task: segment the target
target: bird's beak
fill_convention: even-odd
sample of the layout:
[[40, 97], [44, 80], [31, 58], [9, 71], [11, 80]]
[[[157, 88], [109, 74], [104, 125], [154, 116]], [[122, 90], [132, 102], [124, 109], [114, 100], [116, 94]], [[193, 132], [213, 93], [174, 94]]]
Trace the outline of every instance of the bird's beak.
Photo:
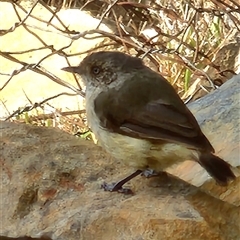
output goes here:
[[72, 66], [70, 67], [65, 67], [61, 69], [61, 70], [73, 73], [76, 73], [81, 74], [80, 67], [78, 66]]

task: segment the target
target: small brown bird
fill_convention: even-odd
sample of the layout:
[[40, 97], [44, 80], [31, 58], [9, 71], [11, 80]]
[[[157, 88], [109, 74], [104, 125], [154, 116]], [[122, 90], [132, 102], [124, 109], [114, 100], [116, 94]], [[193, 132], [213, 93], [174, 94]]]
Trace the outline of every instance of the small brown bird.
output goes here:
[[103, 148], [114, 157], [134, 168], [138, 170], [125, 179], [113, 185], [105, 185], [105, 190], [116, 191], [122, 191], [122, 185], [145, 170], [150, 169], [160, 172], [164, 170], [172, 165], [188, 159], [198, 162], [219, 184], [226, 185], [229, 180], [236, 179], [229, 164], [220, 158], [214, 155], [214, 149], [206, 137], [202, 132], [195, 118], [179, 97], [170, 83], [159, 74], [144, 65], [141, 59], [124, 54], [120, 52], [94, 52], [84, 59], [79, 66], [62, 68], [63, 70], [81, 75], [83, 80], [86, 85], [86, 109], [88, 122], [93, 132]]

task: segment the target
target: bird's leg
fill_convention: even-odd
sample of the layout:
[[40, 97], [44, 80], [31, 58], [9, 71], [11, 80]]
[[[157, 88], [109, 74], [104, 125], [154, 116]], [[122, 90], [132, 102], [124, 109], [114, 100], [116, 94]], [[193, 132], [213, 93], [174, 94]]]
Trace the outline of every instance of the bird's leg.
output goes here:
[[142, 170], [138, 170], [136, 171], [127, 177], [120, 181], [116, 183], [109, 184], [105, 183], [103, 183], [101, 187], [106, 191], [111, 191], [111, 192], [115, 191], [126, 194], [132, 194], [132, 190], [131, 189], [123, 188], [122, 186], [129, 181], [143, 172]]

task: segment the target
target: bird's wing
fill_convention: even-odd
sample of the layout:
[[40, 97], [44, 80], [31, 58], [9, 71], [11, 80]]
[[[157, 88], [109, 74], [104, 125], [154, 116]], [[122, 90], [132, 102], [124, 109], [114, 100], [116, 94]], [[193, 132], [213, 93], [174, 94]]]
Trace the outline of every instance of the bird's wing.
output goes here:
[[[187, 145], [191, 148], [214, 152], [213, 148], [202, 132], [197, 122], [192, 114], [181, 100], [172, 87], [165, 79], [161, 79], [161, 81], [157, 81], [150, 83], [146, 81], [142, 81], [136, 86], [140, 87], [137, 91], [132, 88], [131, 83], [129, 87], [123, 86], [122, 89], [103, 92], [95, 99], [95, 110], [99, 118], [102, 127], [114, 132], [136, 138], [147, 139], [154, 142], [160, 142], [164, 141], [182, 143]], [[147, 84], [153, 84], [154, 88], [148, 88]], [[151, 91], [151, 95], [148, 91]]]

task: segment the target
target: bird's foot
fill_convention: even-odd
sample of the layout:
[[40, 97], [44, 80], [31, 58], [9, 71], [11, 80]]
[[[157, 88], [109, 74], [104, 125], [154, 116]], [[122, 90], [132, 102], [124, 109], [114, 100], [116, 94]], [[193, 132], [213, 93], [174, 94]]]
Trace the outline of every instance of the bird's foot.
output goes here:
[[120, 193], [129, 194], [133, 194], [132, 190], [127, 188], [123, 188], [122, 186], [127, 182], [131, 180], [133, 178], [137, 176], [142, 173], [142, 170], [138, 170], [136, 171], [127, 177], [120, 181], [116, 183], [109, 184], [105, 183], [102, 184], [101, 187], [102, 188], [106, 191], [114, 192], [115, 191]]
[[162, 172], [156, 172], [155, 170], [149, 169], [145, 169], [147, 170], [142, 171], [141, 176], [145, 176], [147, 178], [156, 177], [162, 174], [160, 173]]
[[101, 188], [102, 188], [106, 191], [115, 192], [113, 191], [121, 193], [128, 195], [129, 194], [133, 194], [133, 191], [131, 189], [127, 188], [123, 188], [123, 187], [118, 184], [120, 183], [112, 183], [108, 184], [104, 182], [101, 186]]

